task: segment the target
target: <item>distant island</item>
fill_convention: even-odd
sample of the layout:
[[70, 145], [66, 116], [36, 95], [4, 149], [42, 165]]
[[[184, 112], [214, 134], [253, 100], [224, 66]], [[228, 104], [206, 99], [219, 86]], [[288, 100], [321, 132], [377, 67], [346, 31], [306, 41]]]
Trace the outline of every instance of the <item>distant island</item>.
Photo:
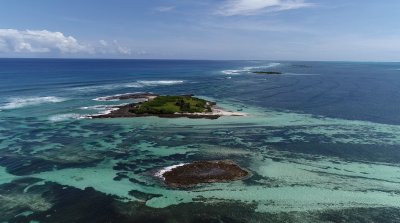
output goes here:
[[251, 73], [258, 74], [263, 74], [274, 75], [278, 75], [283, 74], [281, 72], [277, 72], [271, 71], [273, 72], [269, 71], [255, 71]]
[[242, 168], [238, 165], [232, 161], [228, 160], [220, 160], [218, 161], [198, 161], [191, 163], [178, 165], [167, 167], [156, 174], [156, 176], [163, 178], [165, 183], [169, 186], [174, 187], [182, 188], [191, 187], [204, 183], [225, 182], [243, 179], [244, 178], [250, 175], [250, 172]]
[[222, 116], [244, 116], [243, 113], [225, 111], [216, 107], [216, 103], [195, 97], [192, 95], [181, 95], [175, 96], [165, 95], [163, 96], [150, 93], [142, 93], [140, 94], [125, 94], [99, 98], [98, 100], [106, 101], [136, 99], [142, 99], [143, 101], [136, 103], [126, 104], [128, 105], [115, 106], [116, 109], [107, 114], [95, 115], [89, 117], [94, 118], [112, 118], [133, 117], [156, 116], [164, 118], [176, 118], [180, 117], [216, 119]]

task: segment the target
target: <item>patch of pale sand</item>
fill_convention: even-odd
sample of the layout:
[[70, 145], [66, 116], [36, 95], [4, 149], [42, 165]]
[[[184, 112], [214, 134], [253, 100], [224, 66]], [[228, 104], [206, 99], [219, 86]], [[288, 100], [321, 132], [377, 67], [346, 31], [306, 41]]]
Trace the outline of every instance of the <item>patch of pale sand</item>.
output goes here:
[[248, 114], [243, 112], [236, 112], [224, 110], [223, 108], [214, 106], [212, 108], [212, 112], [207, 112], [199, 113], [201, 112], [195, 113], [175, 113], [177, 114], [188, 115], [192, 115], [209, 116], [240, 116], [244, 117], [249, 115]]
[[15, 175], [10, 174], [7, 172], [5, 167], [0, 167], [0, 185], [3, 184], [11, 182], [16, 179], [19, 177], [17, 176], [13, 176]]
[[212, 113], [215, 115], [226, 116], [248, 116], [248, 114], [247, 113], [239, 112], [227, 111], [222, 108], [218, 107], [216, 107], [212, 109]]

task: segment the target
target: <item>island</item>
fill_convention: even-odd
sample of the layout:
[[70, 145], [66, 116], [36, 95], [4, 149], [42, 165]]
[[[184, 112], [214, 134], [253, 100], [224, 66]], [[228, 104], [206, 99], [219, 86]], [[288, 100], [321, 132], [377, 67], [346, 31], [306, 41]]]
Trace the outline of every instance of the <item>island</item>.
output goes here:
[[136, 106], [129, 111], [138, 115], [143, 114], [164, 114], [191, 113], [191, 114], [195, 113], [199, 113], [212, 112], [211, 106], [216, 104], [215, 103], [207, 101], [203, 99], [197, 98], [190, 95], [186, 95], [182, 96], [158, 96], [154, 98]]
[[170, 167], [165, 168], [158, 172], [156, 176], [160, 177], [164, 180], [165, 184], [171, 187], [182, 188], [192, 187], [201, 184], [205, 183], [224, 182], [239, 180], [249, 176], [250, 172], [242, 168], [234, 162], [230, 160], [221, 160], [217, 161], [196, 161], [192, 163], [186, 164], [177, 165]]
[[278, 75], [283, 74], [281, 72], [269, 71], [255, 71], [251, 73], [258, 74], [263, 74], [274, 75]]
[[244, 113], [225, 111], [220, 108], [216, 107], [216, 103], [195, 97], [192, 95], [158, 95], [150, 93], [143, 93], [137, 94], [133, 93], [131, 94], [126, 94], [97, 98], [96, 100], [104, 101], [125, 100], [132, 99], [139, 100], [139, 102], [116, 106], [109, 112], [105, 114], [93, 115], [89, 118], [119, 118], [134, 117], [157, 116], [163, 118], [177, 118], [181, 117], [194, 118], [198, 118], [217, 119], [222, 116], [244, 116]]

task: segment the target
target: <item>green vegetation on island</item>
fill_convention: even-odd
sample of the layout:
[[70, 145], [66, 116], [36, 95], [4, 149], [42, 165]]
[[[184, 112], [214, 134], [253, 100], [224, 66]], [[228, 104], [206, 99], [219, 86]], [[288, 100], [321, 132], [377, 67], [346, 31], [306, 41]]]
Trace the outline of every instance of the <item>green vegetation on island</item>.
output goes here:
[[165, 114], [186, 113], [199, 113], [210, 112], [212, 111], [211, 107], [212, 103], [208, 102], [208, 101], [190, 96], [158, 96], [155, 98], [139, 104], [129, 110], [132, 113], [140, 115], [141, 114]]
[[274, 75], [283, 74], [281, 72], [277, 72], [265, 71], [255, 71], [252, 73], [257, 74], [263, 74]]
[[140, 99], [145, 101], [115, 106], [113, 110], [106, 114], [102, 114], [90, 116], [92, 118], [121, 118], [138, 117], [155, 116], [163, 118], [181, 118], [179, 117], [196, 118], [216, 119], [224, 115], [238, 115], [232, 112], [224, 112], [218, 109], [214, 109], [215, 103], [203, 99], [197, 98], [192, 95], [170, 96], [161, 96], [151, 93], [142, 93], [134, 94], [128, 93], [130, 94], [125, 94], [103, 97], [99, 98], [99, 100], [119, 100]]

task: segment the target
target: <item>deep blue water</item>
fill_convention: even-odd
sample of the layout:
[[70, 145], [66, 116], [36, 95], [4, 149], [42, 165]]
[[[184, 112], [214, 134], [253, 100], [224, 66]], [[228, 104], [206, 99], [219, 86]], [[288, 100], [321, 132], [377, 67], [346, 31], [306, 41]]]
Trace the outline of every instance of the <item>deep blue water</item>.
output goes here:
[[[0, 59], [0, 222], [245, 222], [336, 222], [400, 222], [400, 67], [400, 63], [270, 61], [201, 61], [179, 60], [100, 60], [78, 59]], [[90, 119], [86, 116], [109, 111], [113, 106], [132, 101], [101, 101], [99, 97], [136, 92], [151, 92], [163, 95], [191, 94], [214, 101], [225, 110], [248, 114], [243, 117], [222, 117], [218, 120], [164, 119], [154, 117], [123, 119]], [[250, 171], [252, 176], [240, 181], [202, 185], [182, 190], [167, 187], [156, 173], [167, 166], [201, 160], [216, 160], [231, 159]], [[272, 71], [283, 73], [276, 75], [254, 74], [254, 71]]]
[[[54, 59], [0, 59], [0, 104], [7, 103], [10, 97], [43, 96], [53, 96], [68, 97], [69, 99], [123, 93], [127, 91], [155, 91], [166, 94], [189, 93], [217, 98], [237, 100], [248, 104], [266, 108], [285, 109], [318, 115], [356, 120], [366, 120], [374, 122], [393, 124], [400, 124], [400, 63], [313, 62], [280, 62], [279, 66], [268, 68], [253, 68], [253, 70], [265, 70], [285, 72], [292, 75], [270, 76], [252, 75], [243, 70], [231, 75], [223, 74], [223, 70], [240, 70], [247, 67], [267, 66], [274, 62], [266, 61], [188, 61], [166, 60], [78, 60], [70, 59], [66, 60]], [[141, 88], [126, 88], [119, 86], [96, 90], [76, 92], [68, 89], [90, 86], [96, 87], [104, 85], [129, 83], [143, 81], [172, 80], [183, 80], [186, 84], [171, 86], [152, 86]], [[228, 75], [233, 78], [227, 80]]]

